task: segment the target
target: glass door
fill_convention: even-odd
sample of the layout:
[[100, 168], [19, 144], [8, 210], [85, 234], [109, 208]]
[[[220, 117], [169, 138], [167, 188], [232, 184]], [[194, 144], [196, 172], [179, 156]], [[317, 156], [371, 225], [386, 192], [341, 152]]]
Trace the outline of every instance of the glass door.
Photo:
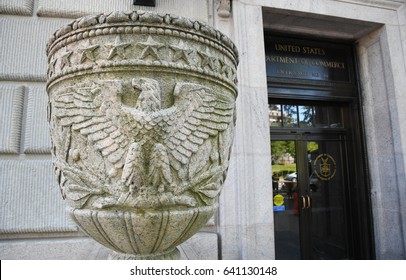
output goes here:
[[347, 196], [348, 188], [345, 141], [345, 137], [341, 135], [333, 135], [323, 136], [307, 136], [305, 141], [309, 151], [307, 155], [309, 180], [303, 194], [305, 204], [304, 209], [310, 216], [306, 226], [310, 227], [309, 231], [311, 248], [308, 257], [312, 259], [349, 259], [349, 245], [348, 216], [347, 205], [348, 201]]
[[297, 176], [296, 141], [292, 140], [276, 140], [271, 142], [272, 158], [272, 182], [273, 192], [274, 214], [275, 241], [276, 251], [276, 259], [301, 259], [300, 246], [299, 215], [299, 201]]
[[272, 179], [274, 211], [276, 259], [349, 259], [346, 200], [346, 190], [347, 184], [346, 180], [345, 137], [340, 135], [304, 135], [299, 134], [293, 135], [275, 136], [271, 143], [273, 175]]
[[346, 132], [344, 128], [339, 107], [288, 104], [270, 105], [272, 168], [272, 182], [275, 237], [276, 259], [350, 259], [349, 230], [350, 217], [348, 209], [348, 188], [349, 184], [346, 145]]

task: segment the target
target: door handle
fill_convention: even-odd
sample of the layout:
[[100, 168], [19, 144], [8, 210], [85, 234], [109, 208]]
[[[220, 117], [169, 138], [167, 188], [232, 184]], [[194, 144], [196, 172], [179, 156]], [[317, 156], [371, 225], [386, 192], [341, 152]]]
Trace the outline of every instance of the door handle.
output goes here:
[[306, 208], [306, 201], [304, 196], [303, 195], [301, 196], [302, 200], [302, 209], [301, 207], [302, 210]]
[[310, 208], [311, 206], [311, 200], [309, 195], [307, 195], [307, 199], [308, 203], [307, 208]]

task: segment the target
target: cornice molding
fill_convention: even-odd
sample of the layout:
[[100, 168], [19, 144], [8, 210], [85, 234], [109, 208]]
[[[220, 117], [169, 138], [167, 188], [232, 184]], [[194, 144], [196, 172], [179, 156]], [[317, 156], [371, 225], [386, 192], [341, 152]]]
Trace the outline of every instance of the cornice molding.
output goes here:
[[374, 7], [391, 10], [396, 10], [406, 3], [406, 0], [337, 0], [335, 1], [342, 2], [353, 3], [359, 5]]

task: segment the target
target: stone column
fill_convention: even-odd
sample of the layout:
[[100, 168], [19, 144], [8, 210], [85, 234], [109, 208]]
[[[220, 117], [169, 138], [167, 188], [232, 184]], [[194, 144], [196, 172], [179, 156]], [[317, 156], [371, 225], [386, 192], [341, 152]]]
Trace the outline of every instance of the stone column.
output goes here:
[[220, 201], [220, 230], [223, 242], [223, 259], [274, 259], [273, 204], [271, 170], [271, 159], [268, 108], [264, 45], [263, 35], [262, 6], [246, 4], [241, 1], [233, 1], [232, 11], [234, 40], [241, 54], [238, 75], [240, 94], [237, 99], [237, 107], [238, 115], [236, 129], [236, 136], [233, 146], [233, 151], [228, 180]]

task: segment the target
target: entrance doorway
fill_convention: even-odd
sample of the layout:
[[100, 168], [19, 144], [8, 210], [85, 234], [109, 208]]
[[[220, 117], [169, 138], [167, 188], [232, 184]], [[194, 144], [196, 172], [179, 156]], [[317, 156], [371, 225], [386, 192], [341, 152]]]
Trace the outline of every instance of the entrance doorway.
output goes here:
[[276, 259], [347, 259], [351, 258], [350, 238], [351, 234], [350, 217], [348, 204], [349, 188], [349, 183], [346, 131], [343, 125], [341, 114], [342, 110], [339, 106], [317, 106], [294, 104], [270, 104], [271, 146], [272, 155], [274, 211]]
[[275, 254], [277, 259], [367, 259], [374, 258], [369, 185], [366, 166], [365, 150], [357, 80], [354, 47], [351, 42], [323, 41], [269, 34], [265, 34], [265, 51], [268, 87], [268, 96], [273, 180], [272, 184], [275, 237]]

